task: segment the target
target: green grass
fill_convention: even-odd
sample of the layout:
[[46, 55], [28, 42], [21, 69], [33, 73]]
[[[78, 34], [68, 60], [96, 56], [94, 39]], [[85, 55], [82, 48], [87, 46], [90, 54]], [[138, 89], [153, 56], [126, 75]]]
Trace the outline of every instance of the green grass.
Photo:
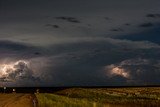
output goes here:
[[156, 106], [160, 105], [160, 88], [70, 88], [68, 89], [63, 90], [56, 92], [55, 92], [52, 94], [36, 94], [37, 98], [38, 98], [40, 107], [93, 107], [96, 103], [97, 107], [99, 106], [97, 105], [113, 104], [127, 104], [134, 105], [132, 104], [143, 105], [149, 105]]
[[93, 107], [93, 105], [101, 105], [94, 102], [89, 101], [84, 99], [71, 98], [63, 96], [53, 94], [49, 94], [45, 93], [43, 94], [39, 93], [41, 94], [36, 94], [37, 98], [38, 98], [39, 106], [40, 107]]

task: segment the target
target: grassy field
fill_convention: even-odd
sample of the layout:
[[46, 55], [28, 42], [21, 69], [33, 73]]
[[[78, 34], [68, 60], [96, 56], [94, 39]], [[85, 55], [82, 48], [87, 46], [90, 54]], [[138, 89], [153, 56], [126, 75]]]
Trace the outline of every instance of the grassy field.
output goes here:
[[46, 94], [36, 94], [37, 98], [38, 98], [39, 106], [40, 107], [93, 107], [94, 105], [101, 106], [102, 104], [91, 101], [89, 101], [85, 99], [71, 98], [63, 96], [52, 94], [48, 94], [44, 93]]
[[37, 96], [39, 103], [39, 107], [53, 107], [54, 104], [54, 107], [94, 107], [96, 104], [96, 107], [100, 107], [103, 105], [110, 104], [117, 105], [115, 104], [126, 105], [130, 105], [149, 106], [153, 106], [157, 107], [160, 106], [160, 88], [154, 87], [156, 88], [153, 87], [149, 88], [71, 88], [63, 90], [50, 94], [44, 93], [46, 94], [40, 93], [35, 95]]

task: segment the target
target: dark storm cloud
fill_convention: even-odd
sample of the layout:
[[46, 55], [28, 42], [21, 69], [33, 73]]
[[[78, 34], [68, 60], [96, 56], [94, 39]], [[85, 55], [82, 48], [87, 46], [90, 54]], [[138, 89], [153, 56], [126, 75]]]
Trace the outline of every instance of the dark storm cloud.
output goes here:
[[111, 18], [109, 17], [105, 17], [106, 20], [111, 20]]
[[29, 79], [30, 81], [30, 79], [34, 81], [35, 79], [36, 81], [36, 77], [33, 76], [33, 72], [28, 66], [25, 62], [22, 61], [18, 62], [18, 63], [14, 65], [14, 69], [16, 70], [11, 71], [7, 71], [10, 72], [8, 76], [5, 78], [9, 80], [11, 79], [12, 80], [16, 79], [20, 80], [25, 79]]
[[150, 22], [146, 22], [148, 23], [144, 23], [140, 25], [138, 26], [140, 27], [150, 27], [154, 26], [154, 24]]
[[115, 31], [116, 32], [121, 31], [125, 31], [123, 29], [119, 28], [116, 29], [116, 28], [109, 30], [111, 31]]
[[[32, 70], [26, 62], [22, 61], [17, 61], [17, 62], [12, 65], [11, 65], [1, 73], [0, 74], [1, 74], [0, 77], [0, 82], [6, 82], [4, 83], [8, 84], [12, 83], [12, 85], [15, 84], [13, 85], [17, 84], [17, 86], [21, 86], [23, 83], [23, 86], [27, 85], [29, 86], [33, 86], [31, 85], [33, 81], [34, 82], [39, 82], [41, 81], [39, 77], [35, 76], [34, 75]], [[5, 72], [7, 73], [2, 73]]]
[[[37, 85], [41, 86], [45, 85], [46, 86], [76, 86], [83, 85], [81, 86], [106, 85], [121, 85], [129, 84], [125, 82], [128, 80], [118, 75], [116, 77], [112, 78], [107, 77], [105, 73], [102, 70], [104, 66], [117, 63], [123, 61], [127, 59], [138, 57], [158, 59], [160, 51], [159, 49], [159, 45], [153, 43], [140, 41], [136, 42], [125, 40], [120, 40], [116, 39], [106, 38], [107, 39], [93, 40], [81, 40], [74, 42], [59, 44], [48, 47], [46, 47], [48, 51], [40, 55], [31, 56], [26, 54], [22, 54], [30, 58], [24, 59], [30, 62], [30, 66], [28, 67], [23, 63], [19, 63], [14, 67], [18, 70], [13, 70], [15, 71], [8, 76], [13, 78], [14, 77], [19, 76], [18, 80], [16, 80], [17, 85], [28, 86], [33, 86], [33, 82], [42, 81]], [[19, 60], [21, 57], [21, 51], [16, 56]], [[28, 53], [29, 50], [25, 49], [23, 53]], [[9, 78], [8, 79], [9, 85], [14, 82], [9, 82]], [[0, 80], [6, 80], [4, 77]], [[127, 52], [126, 49], [131, 49]], [[16, 61], [14, 58], [12, 62]], [[22, 71], [24, 74], [21, 75]]]
[[[84, 1], [76, 0], [12, 0], [0, 0], [0, 39], [0, 60], [2, 64], [4, 63], [15, 62], [23, 59], [30, 62], [30, 66], [25, 66], [25, 64], [18, 64], [16, 70], [9, 75], [10, 79], [1, 78], [0, 81], [8, 81], [8, 85], [14, 86], [17, 82], [19, 86], [33, 86], [37, 85], [42, 86], [62, 86], [71, 85], [75, 86], [82, 85], [90, 86], [97, 85], [125, 85], [138, 83], [143, 84], [147, 81], [150, 83], [159, 83], [158, 76], [154, 79], [150, 77], [148, 78], [149, 75], [155, 76], [157, 74], [159, 77], [159, 66], [160, 52], [159, 45], [160, 41], [159, 34], [160, 34], [158, 17], [160, 1], [158, 0], [141, 0], [137, 1], [131, 0], [124, 0], [120, 1], [114, 0], [103, 0], [99, 1], [95, 0], [86, 0]], [[116, 66], [120, 67], [118, 73], [109, 73]], [[15, 77], [20, 77], [14, 82], [10, 81]], [[139, 68], [142, 73], [141, 74], [137, 74]], [[21, 77], [22, 70], [24, 73]], [[152, 75], [150, 71], [154, 71]], [[129, 76], [126, 75], [128, 71]], [[111, 74], [111, 76], [106, 75]], [[107, 67], [107, 69], [103, 69]]]
[[151, 18], [160, 18], [160, 14], [147, 14], [146, 17]]
[[[113, 72], [111, 73], [110, 73], [105, 74], [113, 77], [111, 78], [117, 78], [116, 75], [118, 75], [122, 78], [125, 78], [125, 82], [123, 82], [127, 84], [138, 85], [156, 85], [160, 83], [159, 79], [160, 73], [159, 74], [160, 69], [159, 64], [159, 60], [147, 59], [137, 58], [133, 58], [135, 59], [131, 59], [125, 60], [119, 63], [114, 65], [115, 66], [111, 65], [108, 65], [107, 68], [110, 67], [111, 67], [111, 69], [107, 71], [106, 69], [106, 72]], [[123, 77], [125, 73], [128, 74], [128, 77]], [[114, 69], [117, 68], [119, 69]]]
[[41, 55], [41, 53], [40, 52], [36, 52], [33, 54], [37, 55]]
[[55, 28], [61, 28], [57, 25], [49, 24], [47, 24], [44, 26]]
[[0, 53], [1, 51], [0, 56], [0, 58], [1, 60], [6, 58], [25, 59], [34, 57], [38, 57], [44, 55], [42, 54], [47, 52], [46, 50], [41, 48], [42, 47], [38, 47], [27, 44], [17, 42], [7, 41], [3, 41], [5, 40], [1, 41], [0, 42]]
[[[102, 71], [103, 66], [112, 64], [119, 62], [120, 62], [129, 58], [141, 57], [148, 58], [153, 58], [159, 59], [159, 55], [158, 55], [160, 51], [158, 47], [156, 45], [145, 42], [144, 43], [138, 42], [133, 45], [131, 41], [123, 41], [108, 39], [110, 40], [104, 40], [93, 42], [94, 41], [86, 42], [82, 42], [70, 44], [55, 46], [57, 48], [52, 47], [53, 51], [57, 50], [57, 54], [50, 58], [53, 62], [52, 63], [54, 66], [51, 71], [47, 71], [50, 77], [52, 74], [51, 80], [54, 81], [53, 84], [59, 86], [64, 86], [68, 85], [70, 86], [81, 85], [85, 86], [102, 85], [126, 85], [128, 84], [127, 79], [120, 76], [115, 76], [114, 78], [110, 78], [106, 76], [105, 72]], [[141, 63], [144, 64], [149, 62], [142, 60], [146, 63], [141, 62], [141, 60], [135, 59], [135, 60], [132, 64], [132, 65], [136, 64], [141, 65]], [[130, 51], [126, 52], [127, 51], [122, 49], [125, 47], [130, 49]], [[129, 64], [129, 60], [128, 63], [127, 61], [123, 63], [127, 63]], [[150, 52], [150, 54], [147, 53]]]
[[62, 17], [55, 17], [55, 19], [65, 20], [69, 22], [76, 23], [80, 23], [80, 21], [74, 17], [60, 16]]
[[[45, 49], [27, 44], [20, 43], [8, 41], [0, 41], [0, 71], [1, 69], [0, 76], [0, 83], [5, 82], [4, 84], [5, 84], [8, 86], [37, 86], [35, 85], [41, 86], [45, 84], [43, 78], [41, 78], [42, 76], [42, 72], [46, 70], [46, 64], [49, 64], [46, 62], [50, 59], [46, 59], [49, 57], [47, 56], [52, 54], [48, 53], [47, 52]], [[33, 84], [33, 83], [37, 83], [38, 84]], [[47, 72], [46, 73], [47, 75]]]
[[[123, 26], [125, 22], [130, 22], [134, 25], [138, 25], [139, 23], [143, 23], [143, 19], [146, 13], [154, 13], [152, 12], [158, 13], [159, 4], [160, 2], [157, 0], [149, 1], [151, 0], [140, 0], [139, 2], [131, 0], [123, 0], [123, 2], [114, 0], [100, 0], [102, 1], [92, 0], [81, 1], [67, 0], [68, 1], [62, 0], [29, 0], [25, 1], [17, 0], [11, 1], [13, 0], [1, 0], [1, 8], [0, 15], [1, 13], [0, 21], [1, 25], [0, 26], [0, 34], [1, 38], [8, 40], [12, 40], [26, 43], [36, 45], [50, 45], [64, 41], [63, 37], [67, 37], [66, 39], [74, 37], [76, 38], [87, 37], [95, 37], [118, 36], [127, 33], [132, 33], [144, 31], [144, 29], [134, 28], [134, 26], [130, 26], [130, 29]], [[60, 28], [62, 29], [54, 30], [41, 27], [47, 24], [49, 24], [48, 28], [49, 27], [54, 28]], [[126, 32], [117, 32], [118, 28], [124, 29]], [[64, 22], [79, 23], [73, 25], [69, 23]], [[110, 28], [116, 28], [111, 33]], [[93, 26], [86, 26], [87, 23]], [[107, 21], [103, 19], [106, 17]], [[57, 18], [57, 20], [53, 19]]]
[[160, 27], [158, 26], [154, 28], [154, 26], [152, 29], [145, 31], [144, 31], [140, 33], [135, 33], [128, 35], [123, 35], [115, 38], [121, 39], [124, 39], [136, 41], [148, 41], [159, 44], [160, 43], [160, 39], [159, 34], [160, 36], [160, 29], [159, 31]]
[[23, 44], [10, 41], [0, 41], [0, 47], [1, 49], [5, 49], [18, 50], [25, 50], [31, 48], [31, 47]]

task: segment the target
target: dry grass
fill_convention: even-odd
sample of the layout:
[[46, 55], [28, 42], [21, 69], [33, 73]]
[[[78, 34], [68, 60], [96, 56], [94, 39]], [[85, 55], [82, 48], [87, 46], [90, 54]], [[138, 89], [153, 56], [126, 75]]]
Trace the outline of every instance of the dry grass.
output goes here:
[[0, 94], [0, 107], [33, 107], [32, 100], [31, 102], [30, 96], [32, 95], [28, 94], [16, 94], [10, 93], [12, 94]]

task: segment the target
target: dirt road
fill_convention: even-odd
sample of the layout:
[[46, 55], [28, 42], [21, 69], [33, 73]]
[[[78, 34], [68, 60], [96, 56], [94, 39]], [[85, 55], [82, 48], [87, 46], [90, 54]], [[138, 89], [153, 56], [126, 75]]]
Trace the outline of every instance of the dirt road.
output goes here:
[[34, 94], [24, 94], [16, 93], [12, 93], [10, 94], [0, 94], [0, 107], [36, 107], [35, 100], [36, 98]]

